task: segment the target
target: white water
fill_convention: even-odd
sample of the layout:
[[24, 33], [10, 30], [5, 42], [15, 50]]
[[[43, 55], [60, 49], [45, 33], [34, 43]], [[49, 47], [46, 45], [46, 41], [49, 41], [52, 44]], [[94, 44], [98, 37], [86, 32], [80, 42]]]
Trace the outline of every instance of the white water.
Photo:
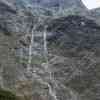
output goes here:
[[[44, 22], [43, 17], [44, 17], [46, 16], [41, 16], [41, 14], [38, 18], [38, 22], [36, 24], [33, 28], [31, 34], [31, 41], [29, 47], [28, 58], [27, 69], [27, 73], [28, 75], [32, 75], [33, 77], [34, 78], [35, 78], [43, 84], [47, 85], [49, 89], [49, 93], [51, 97], [53, 97], [54, 100], [58, 100], [56, 94], [56, 90], [54, 89], [58, 87], [58, 83], [55, 81], [51, 71], [49, 67], [50, 67], [49, 64], [48, 58], [48, 54], [47, 39], [47, 26], [44, 27], [44, 31], [41, 36], [44, 36], [42, 37], [43, 39], [43, 45], [44, 51], [43, 49], [45, 61], [42, 65], [41, 63], [41, 67], [43, 64], [44, 72], [44, 73], [47, 72], [49, 73], [49, 77], [48, 75], [49, 81], [48, 80], [44, 80], [40, 77], [38, 76], [36, 70], [32, 69], [34, 70], [34, 73], [31, 72], [32, 66], [31, 67], [32, 63], [32, 58], [34, 55], [33, 56], [34, 51], [33, 50], [35, 46], [34, 47], [35, 42], [35, 38], [36, 34], [37, 36], [39, 35], [34, 33], [36, 33], [36, 29], [38, 26], [39, 25], [42, 23], [42, 26]], [[59, 11], [60, 14], [62, 12], [62, 8], [60, 6]], [[54, 14], [56, 13], [54, 13], [53, 19], [59, 17]], [[23, 51], [21, 51], [21, 56], [23, 56]]]
[[[52, 96], [54, 100], [57, 100], [57, 98], [56, 94], [55, 89], [54, 90], [50, 84], [51, 82], [54, 86], [55, 84], [54, 79], [53, 79], [51, 71], [49, 69], [48, 52], [47, 45], [47, 39], [46, 41], [47, 37], [47, 29], [46, 31], [47, 26], [45, 26], [44, 31], [44, 33], [43, 31], [41, 36], [44, 36], [42, 37], [43, 39], [43, 45], [44, 51], [43, 49], [45, 61], [43, 64], [40, 65], [43, 65], [44, 70], [44, 74], [46, 72], [50, 73], [49, 74], [48, 78], [49, 76], [49, 82], [45, 80], [44, 81], [41, 77], [40, 79], [39, 76], [38, 76], [36, 71], [34, 69], [34, 73], [31, 72], [32, 66], [31, 67], [32, 62], [32, 58], [34, 55], [33, 56], [34, 50], [33, 52], [35, 40], [34, 42], [35, 39], [35, 37], [36, 27], [41, 23], [43, 23], [43, 19], [39, 17], [38, 20], [37, 24], [33, 27], [31, 35], [31, 41], [29, 47], [29, 54], [28, 59], [27, 70], [27, 74], [30, 75], [32, 74], [33, 78], [36, 77], [37, 77], [37, 81], [38, 80], [43, 84], [47, 85], [49, 89], [49, 93], [51, 97]], [[22, 53], [22, 51], [20, 52]], [[20, 54], [22, 55], [24, 54]]]
[[[46, 61], [46, 65], [45, 63], [46, 66], [44, 66], [45, 68], [45, 70], [49, 71], [49, 75], [51, 83], [53, 83], [53, 81], [52, 74], [50, 70], [48, 70], [49, 68], [48, 53], [47, 44], [46, 36], [47, 38], [47, 29], [46, 31], [47, 27], [48, 26], [45, 26], [44, 32], [43, 35], [44, 40], [43, 38], [44, 42], [44, 53]], [[55, 99], [53, 100], [57, 100], [57, 97], [54, 89], [53, 91], [52, 88], [50, 84], [48, 82], [47, 84], [49, 88], [49, 91], [50, 95]]]
[[34, 44], [34, 34], [36, 26], [34, 26], [32, 30], [31, 38], [31, 42], [29, 46], [29, 55], [27, 68], [27, 72], [30, 73], [31, 68], [32, 56], [32, 47]]
[[[38, 75], [36, 70], [34, 70], [34, 73], [31, 73], [32, 65], [31, 67], [32, 63], [32, 57], [34, 56], [33, 52], [34, 54], [33, 48], [34, 50], [35, 36], [37, 36], [35, 35], [40, 36], [41, 33], [40, 31], [40, 34], [35, 34], [36, 32], [36, 27], [41, 23], [43, 23], [43, 19], [42, 18], [40, 18], [44, 16], [40, 16], [38, 19], [38, 20], [37, 24], [33, 27], [31, 34], [31, 41], [29, 47], [28, 58], [27, 69], [27, 73], [34, 75], [33, 76], [33, 78], [35, 78], [41, 83], [47, 86], [48, 86], [49, 90], [49, 93], [52, 98], [53, 96], [53, 100], [58, 100], [57, 95], [56, 97], [56, 92], [55, 88], [56, 88], [60, 87], [58, 86], [58, 82], [57, 79], [55, 82], [55, 80], [49, 67], [50, 67], [49, 64], [50, 66], [50, 61], [48, 59], [48, 54], [47, 39], [47, 26], [45, 26], [44, 31], [41, 36], [44, 36], [42, 37], [43, 41], [43, 46], [44, 50], [43, 51], [45, 59], [45, 62], [40, 65], [42, 66], [43, 64], [44, 72], [44, 73], [47, 72], [50, 74], [48, 76], [49, 80], [45, 80], [43, 79], [39, 76]], [[20, 53], [21, 57], [22, 59], [24, 55], [23, 56], [23, 52], [22, 48]], [[60, 16], [55, 16], [54, 14], [53, 19], [55, 18], [55, 19], [59, 17]], [[59, 13], [62, 12], [62, 8], [59, 8]], [[78, 100], [77, 97], [73, 96], [73, 99]], [[72, 91], [71, 90], [70, 94], [74, 95]], [[66, 87], [62, 86], [63, 88], [67, 88]], [[63, 84], [61, 83], [59, 83], [61, 85]], [[54, 60], [53, 58], [52, 60]]]

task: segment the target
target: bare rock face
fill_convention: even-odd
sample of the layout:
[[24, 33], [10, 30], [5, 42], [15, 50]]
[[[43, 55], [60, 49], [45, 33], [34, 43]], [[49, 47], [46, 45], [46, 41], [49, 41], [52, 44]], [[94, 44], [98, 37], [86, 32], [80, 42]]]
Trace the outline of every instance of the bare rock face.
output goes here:
[[[71, 1], [65, 0], [52, 0], [54, 1], [48, 0], [1, 0], [0, 3], [0, 88], [8, 89], [11, 91], [16, 93], [18, 97], [22, 100], [100, 100], [100, 73], [99, 75], [100, 67], [100, 27], [99, 8], [94, 11], [88, 11], [82, 4], [79, 0], [69, 0]], [[32, 41], [32, 31], [34, 35], [34, 42], [31, 46], [31, 50], [32, 54], [31, 63], [32, 64], [28, 65], [29, 61], [29, 51], [30, 45]], [[30, 72], [27, 72], [27, 67], [30, 67]], [[36, 24], [37, 26], [35, 32], [33, 29]], [[42, 33], [46, 33], [47, 38], [43, 38], [45, 34]], [[59, 7], [62, 7], [62, 9], [59, 13]], [[45, 24], [48, 27], [45, 31]], [[38, 20], [40, 18], [42, 19], [39, 23]], [[47, 43], [47, 49], [45, 45], [46, 45]]]
[[100, 32], [100, 26], [95, 23], [95, 21], [88, 19], [82, 16], [77, 16], [69, 15], [71, 16], [59, 18], [50, 22], [49, 24], [48, 31], [50, 31], [52, 33], [51, 38], [48, 38], [48, 41], [51, 41], [52, 44], [52, 42], [59, 45], [58, 46], [58, 47], [67, 49], [67, 50], [71, 48], [82, 49], [92, 50], [93, 49], [98, 48], [100, 47], [99, 43], [100, 43], [99, 39], [100, 37], [99, 30]]
[[[8, 88], [14, 88], [14, 86], [16, 82], [17, 81], [19, 76], [22, 76], [23, 77], [21, 73], [22, 73], [19, 69], [18, 67], [19, 65], [16, 61], [15, 48], [16, 50], [17, 44], [17, 40], [20, 38], [18, 37], [24, 34], [29, 32], [31, 27], [33, 22], [33, 18], [34, 18], [30, 12], [29, 13], [25, 12], [23, 12], [23, 11], [19, 13], [19, 11], [16, 6], [16, 2], [13, 0], [1, 0], [0, 3], [0, 56], [1, 54], [0, 59], [1, 59], [0, 62], [0, 66], [1, 74], [0, 72], [1, 76], [0, 75], [1, 79], [1, 82], [0, 80], [1, 87]], [[25, 28], [27, 27], [28, 29]], [[30, 28], [28, 28], [29, 26]]]
[[12, 34], [17, 33], [17, 35], [24, 33], [24, 34], [28, 32], [29, 32], [30, 29], [28, 28], [30, 28], [34, 18], [32, 14], [30, 13], [32, 12], [29, 12], [17, 7], [17, 4], [15, 0], [14, 1], [12, 0], [1, 0], [0, 3], [0, 28], [1, 32], [5, 33], [7, 35], [12, 35], [10, 34], [14, 35]]
[[[81, 98], [82, 96], [82, 100], [98, 100], [100, 99], [99, 92], [99, 85], [96, 84], [100, 84], [99, 77], [100, 77], [99, 72], [99, 64], [100, 54], [99, 56], [100, 50], [100, 43], [99, 38], [100, 40], [100, 33], [99, 35], [100, 30], [100, 26], [96, 24], [93, 20], [88, 19], [82, 16], [72, 16], [71, 14], [71, 16], [60, 18], [54, 20], [49, 23], [48, 31], [51, 32], [52, 32], [53, 35], [47, 40], [49, 41], [48, 45], [50, 49], [49, 48], [49, 53], [56, 56], [51, 60], [51, 70], [54, 76], [55, 80], [60, 82], [61, 84], [67, 88], [68, 87], [77, 92]], [[95, 92], [93, 91], [96, 90]]]

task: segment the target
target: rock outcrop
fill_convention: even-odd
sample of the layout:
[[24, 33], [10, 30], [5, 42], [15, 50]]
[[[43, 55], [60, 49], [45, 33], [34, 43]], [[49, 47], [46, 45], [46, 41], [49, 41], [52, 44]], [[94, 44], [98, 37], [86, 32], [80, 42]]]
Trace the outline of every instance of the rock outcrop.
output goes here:
[[[51, 65], [51, 70], [54, 76], [55, 80], [60, 82], [61, 84], [67, 88], [68, 87], [70, 87], [72, 90], [76, 91], [76, 94], [79, 94], [80, 97], [83, 97], [78, 100], [99, 100], [100, 96], [99, 95], [99, 85], [96, 84], [100, 84], [99, 77], [99, 70], [100, 62], [99, 64], [100, 54], [100, 44], [100, 27], [99, 25], [95, 23], [95, 21], [88, 19], [82, 16], [73, 16], [71, 15], [67, 17], [64, 17], [52, 20], [49, 24], [48, 31], [52, 33], [53, 35], [48, 39], [49, 43], [48, 42], [49, 49], [49, 53], [52, 54], [53, 57], [50, 63]], [[59, 92], [58, 95], [60, 95]]]
[[[100, 73], [99, 75], [100, 69], [100, 24], [100, 20], [99, 15], [100, 13], [100, 9], [96, 9], [89, 12], [84, 6], [80, 0], [69, 0], [71, 1], [65, 0], [52, 0], [54, 1], [48, 0], [1, 0], [0, 3], [0, 88], [6, 89], [16, 93], [17, 96], [21, 98], [21, 100], [100, 100]], [[30, 65], [29, 63], [29, 55], [32, 56]], [[34, 36], [34, 42], [32, 42], [32, 32]], [[30, 67], [30, 72], [27, 71], [27, 67]], [[33, 30], [35, 25], [37, 29]], [[31, 47], [31, 54], [29, 52]]]

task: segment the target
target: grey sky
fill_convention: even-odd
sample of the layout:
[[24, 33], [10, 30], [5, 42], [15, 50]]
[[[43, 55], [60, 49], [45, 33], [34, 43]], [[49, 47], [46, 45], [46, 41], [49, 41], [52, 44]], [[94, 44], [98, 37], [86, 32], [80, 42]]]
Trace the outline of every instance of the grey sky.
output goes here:
[[90, 9], [99, 8], [100, 6], [100, 0], [82, 0], [82, 1], [87, 8]]

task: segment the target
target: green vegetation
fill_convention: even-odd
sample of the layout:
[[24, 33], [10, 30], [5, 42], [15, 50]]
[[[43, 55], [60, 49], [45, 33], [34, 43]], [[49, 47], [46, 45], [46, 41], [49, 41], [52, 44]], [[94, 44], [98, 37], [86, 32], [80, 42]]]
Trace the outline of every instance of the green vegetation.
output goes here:
[[[33, 58], [32, 56], [31, 64], [41, 64], [45, 62], [46, 62], [46, 61], [45, 57], [34, 56]], [[18, 63], [23, 63], [21, 64], [25, 63], [23, 64], [28, 64], [28, 59], [29, 61], [28, 57], [22, 57], [24, 58], [17, 57], [17, 59], [16, 59]]]
[[0, 89], [0, 100], [18, 100], [17, 96], [13, 93], [7, 90]]

